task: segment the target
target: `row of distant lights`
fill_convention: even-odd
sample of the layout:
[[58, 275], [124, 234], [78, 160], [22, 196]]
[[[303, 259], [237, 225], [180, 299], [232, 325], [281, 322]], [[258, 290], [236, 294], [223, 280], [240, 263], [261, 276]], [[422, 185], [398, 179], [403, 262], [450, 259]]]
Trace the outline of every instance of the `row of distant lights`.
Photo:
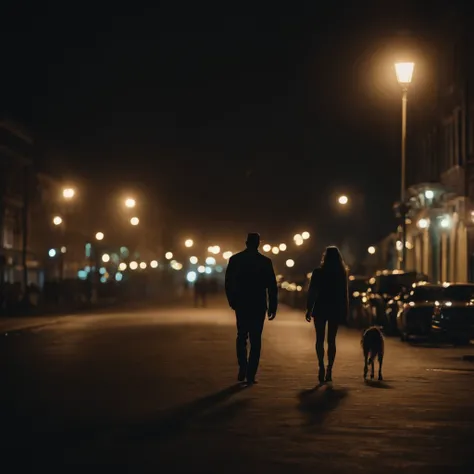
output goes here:
[[[265, 244], [263, 247], [263, 251], [267, 253], [271, 252], [276, 255], [287, 250], [287, 245], [284, 243], [282, 243], [278, 246], [273, 246], [273, 247], [269, 244]], [[296, 234], [293, 239], [296, 245], [299, 246], [303, 245], [304, 241], [309, 239], [310, 237], [310, 233], [308, 232], [304, 232], [301, 234]]]

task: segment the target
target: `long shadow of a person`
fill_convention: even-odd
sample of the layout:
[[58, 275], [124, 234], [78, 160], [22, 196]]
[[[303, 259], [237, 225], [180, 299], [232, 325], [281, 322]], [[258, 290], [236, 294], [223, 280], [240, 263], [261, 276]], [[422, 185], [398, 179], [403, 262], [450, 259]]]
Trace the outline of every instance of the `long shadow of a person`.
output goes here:
[[298, 409], [306, 415], [308, 425], [321, 424], [329, 412], [337, 408], [340, 403], [347, 395], [347, 389], [342, 388], [336, 389], [328, 385], [321, 384], [311, 389], [300, 392]]
[[224, 402], [247, 387], [243, 384], [235, 384], [220, 391], [166, 411], [157, 417], [142, 423], [130, 427], [126, 436], [132, 439], [137, 440], [168, 438], [178, 435], [189, 427], [195, 418], [217, 405]]

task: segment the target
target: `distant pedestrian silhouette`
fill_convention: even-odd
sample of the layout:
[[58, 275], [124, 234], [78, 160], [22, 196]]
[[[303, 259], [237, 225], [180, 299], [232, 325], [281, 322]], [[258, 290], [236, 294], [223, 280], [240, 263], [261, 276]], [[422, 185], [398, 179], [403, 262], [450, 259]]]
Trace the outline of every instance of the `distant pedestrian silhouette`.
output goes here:
[[195, 307], [199, 307], [199, 302], [201, 302], [202, 307], [206, 307], [207, 303], [208, 283], [204, 276], [199, 276], [194, 285], [194, 301]]
[[[347, 271], [341, 253], [337, 247], [330, 246], [326, 248], [322, 259], [321, 266], [313, 271], [308, 293], [306, 319], [309, 323], [313, 317], [316, 333], [316, 350], [319, 366], [319, 373], [318, 377], [320, 383], [332, 381], [332, 370], [336, 354], [336, 337], [339, 323], [346, 321], [348, 310], [348, 292]], [[326, 372], [324, 364], [324, 341], [326, 334], [326, 324], [327, 326], [328, 361]]]
[[[225, 290], [230, 307], [236, 311], [237, 333], [236, 347], [239, 367], [238, 380], [242, 382], [246, 379], [249, 384], [254, 384], [259, 363], [261, 350], [261, 338], [266, 314], [268, 310], [268, 319], [273, 320], [276, 316], [278, 301], [278, 293], [277, 284], [272, 262], [269, 258], [258, 252], [258, 248], [260, 244], [260, 235], [252, 232], [247, 238], [245, 250], [231, 257], [229, 261], [225, 277]], [[250, 339], [250, 354], [247, 356], [247, 339]]]

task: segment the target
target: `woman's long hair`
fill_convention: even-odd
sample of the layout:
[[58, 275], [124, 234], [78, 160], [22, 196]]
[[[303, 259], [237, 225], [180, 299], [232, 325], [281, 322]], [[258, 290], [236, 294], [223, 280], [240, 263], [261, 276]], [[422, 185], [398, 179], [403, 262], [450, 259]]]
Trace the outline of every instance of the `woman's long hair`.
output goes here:
[[324, 252], [322, 257], [321, 266], [323, 273], [328, 274], [336, 275], [345, 278], [347, 274], [347, 270], [342, 256], [339, 250], [336, 246], [328, 246]]

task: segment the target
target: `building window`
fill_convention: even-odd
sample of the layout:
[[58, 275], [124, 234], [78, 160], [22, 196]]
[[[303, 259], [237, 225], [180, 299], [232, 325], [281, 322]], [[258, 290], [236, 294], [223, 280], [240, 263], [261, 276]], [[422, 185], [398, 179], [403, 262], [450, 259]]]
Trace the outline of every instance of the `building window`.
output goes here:
[[8, 249], [9, 249], [13, 248], [14, 242], [14, 232], [13, 227], [10, 222], [5, 222], [5, 225], [3, 231], [3, 248]]

